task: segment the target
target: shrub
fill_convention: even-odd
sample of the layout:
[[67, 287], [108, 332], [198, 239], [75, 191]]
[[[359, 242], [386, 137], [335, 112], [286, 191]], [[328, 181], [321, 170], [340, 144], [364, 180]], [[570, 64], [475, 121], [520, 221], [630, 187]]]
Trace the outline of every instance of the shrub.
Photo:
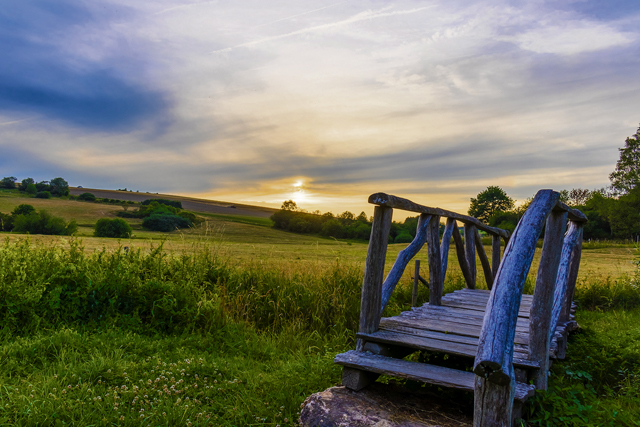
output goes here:
[[40, 198], [47, 199], [51, 198], [51, 193], [48, 191], [40, 191], [35, 194], [36, 199], [37, 198]]
[[91, 193], [86, 192], [77, 196], [77, 200], [93, 202], [96, 201], [96, 197], [95, 195]]
[[1, 213], [0, 214], [0, 231], [11, 231], [13, 228], [13, 217], [9, 215]]
[[144, 207], [144, 205], [148, 205], [154, 202], [164, 205], [171, 206], [178, 209], [182, 209], [182, 203], [179, 201], [164, 199], [147, 199], [141, 203]]
[[28, 214], [17, 215], [14, 219], [14, 231], [21, 232], [26, 232], [32, 234], [61, 235], [73, 235], [77, 230], [77, 225], [74, 219], [68, 223], [62, 218], [53, 216], [49, 213], [41, 209], [41, 211]]
[[28, 194], [34, 195], [37, 193], [37, 189], [35, 184], [31, 183], [26, 186], [25, 191]]
[[191, 221], [176, 215], [158, 214], [153, 214], [143, 220], [142, 226], [147, 229], [153, 231], [169, 232], [182, 228], [186, 228], [192, 225]]
[[132, 230], [131, 226], [124, 220], [119, 218], [114, 219], [102, 218], [97, 221], [95, 228], [94, 235], [96, 237], [121, 238], [127, 238], [131, 236]]
[[395, 243], [409, 243], [413, 241], [413, 237], [409, 234], [405, 232], [402, 232], [395, 237], [394, 242]]
[[15, 208], [12, 212], [13, 217], [14, 216], [21, 215], [27, 215], [32, 213], [35, 212], [35, 208], [31, 205], [27, 204], [21, 204]]

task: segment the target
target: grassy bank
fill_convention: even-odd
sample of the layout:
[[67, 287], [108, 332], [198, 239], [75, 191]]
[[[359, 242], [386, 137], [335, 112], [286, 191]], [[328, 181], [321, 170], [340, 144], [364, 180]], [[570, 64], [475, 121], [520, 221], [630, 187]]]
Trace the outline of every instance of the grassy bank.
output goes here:
[[[315, 251], [324, 260], [299, 264], [293, 260], [273, 264], [250, 258], [237, 262], [218, 244], [184, 242], [169, 253], [163, 245], [151, 242], [143, 248], [108, 247], [100, 250], [86, 249], [82, 240], [58, 240], [56, 245], [36, 244], [24, 238], [4, 242], [0, 248], [0, 384], [0, 425], [203, 425], [258, 426], [295, 425], [301, 403], [307, 395], [340, 382], [340, 371], [333, 363], [334, 354], [352, 348], [359, 312], [362, 263], [348, 262], [333, 253], [333, 246], [316, 245]], [[572, 337], [568, 359], [553, 365], [550, 390], [533, 399], [527, 422], [531, 425], [633, 425], [640, 416], [639, 351], [640, 290], [631, 275], [612, 279], [582, 277], [575, 294], [581, 305], [578, 319], [584, 330]], [[408, 307], [411, 295], [408, 279], [399, 286], [386, 313], [390, 315]], [[462, 277], [454, 269], [447, 277], [446, 292], [463, 287]], [[283, 245], [273, 247], [272, 260], [290, 249]], [[359, 253], [363, 248], [343, 244], [338, 246]], [[421, 287], [420, 300], [428, 299], [427, 290]], [[526, 290], [534, 290], [531, 279]]]

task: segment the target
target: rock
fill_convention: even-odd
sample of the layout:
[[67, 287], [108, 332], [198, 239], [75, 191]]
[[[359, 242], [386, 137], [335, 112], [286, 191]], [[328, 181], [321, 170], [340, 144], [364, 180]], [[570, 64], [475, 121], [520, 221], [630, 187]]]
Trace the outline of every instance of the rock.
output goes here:
[[342, 386], [332, 387], [322, 392], [316, 393], [307, 398], [303, 404], [299, 422], [302, 427], [453, 427], [471, 426], [473, 421], [472, 415], [464, 413], [465, 409], [452, 402], [444, 402], [430, 394], [411, 392], [398, 387], [376, 383], [358, 392], [352, 391]]

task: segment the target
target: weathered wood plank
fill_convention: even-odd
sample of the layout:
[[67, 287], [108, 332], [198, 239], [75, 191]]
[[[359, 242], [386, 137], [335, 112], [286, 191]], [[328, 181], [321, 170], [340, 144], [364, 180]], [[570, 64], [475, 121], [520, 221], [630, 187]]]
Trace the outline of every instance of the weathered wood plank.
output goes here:
[[419, 216], [415, 239], [404, 249], [399, 252], [395, 262], [388, 274], [382, 286], [382, 292], [380, 313], [384, 310], [396, 286], [403, 274], [407, 265], [414, 256], [422, 249], [427, 239], [430, 220], [430, 215], [423, 214]]
[[444, 279], [446, 275], [448, 264], [448, 260], [451, 238], [452, 240], [453, 229], [457, 227], [456, 221], [452, 218], [448, 218], [446, 223], [441, 242], [440, 246], [441, 262], [442, 265], [441, 270], [441, 274]]
[[[483, 313], [487, 313], [485, 307], [480, 306], [462, 302], [446, 300], [443, 300], [442, 304], [445, 306], [455, 307], [468, 309], [473, 310], [482, 311]], [[529, 319], [530, 315], [529, 311], [520, 309], [517, 313], [517, 316]]]
[[493, 276], [490, 264], [482, 243], [481, 237], [477, 229], [475, 229], [475, 233], [474, 240], [476, 248], [476, 251], [481, 262], [485, 279], [488, 288], [491, 289], [493, 282]]
[[[443, 300], [452, 301], [466, 302], [470, 304], [477, 305], [486, 306], [488, 302], [488, 298], [480, 296], [469, 296], [457, 294], [450, 294], [444, 295]], [[529, 309], [533, 303], [525, 300], [521, 300], [521, 309]]]
[[[406, 346], [418, 350], [424, 350], [434, 352], [444, 353], [473, 358], [477, 350], [477, 342], [473, 344], [460, 343], [455, 341], [446, 341], [424, 337], [414, 334], [408, 334], [397, 331], [380, 330], [372, 334], [357, 334], [357, 338], [365, 339], [368, 345], [370, 341], [401, 346]], [[539, 369], [538, 363], [532, 361], [527, 358], [527, 354], [523, 352], [514, 357], [514, 365], [521, 368], [532, 369]]]
[[[395, 359], [364, 352], [351, 351], [336, 355], [335, 363], [357, 369], [364, 369], [381, 374], [434, 384], [436, 385], [470, 391], [474, 390], [474, 373], [437, 366], [403, 360]], [[534, 394], [534, 387], [516, 382], [514, 398], [523, 402]]]
[[480, 336], [477, 356], [474, 363], [474, 373], [502, 387], [511, 384], [513, 371], [512, 363], [514, 335], [516, 335], [516, 322], [519, 311], [523, 287], [533, 259], [537, 241], [546, 220], [559, 198], [559, 193], [548, 190], [539, 190], [529, 208], [522, 217], [505, 250], [505, 254], [498, 270], [495, 283], [486, 308], [485, 320]]
[[473, 224], [479, 229], [486, 232], [499, 235], [505, 238], [509, 238], [509, 231], [488, 226], [476, 218], [469, 216], [437, 208], [423, 206], [406, 199], [383, 193], [376, 193], [369, 196], [368, 203], [396, 208], [408, 211], [422, 213], [455, 219], [465, 224]]
[[[492, 262], [491, 269], [493, 273], [493, 277], [492, 284], [495, 279], [495, 276], [501, 260], [501, 241], [500, 236], [492, 235]], [[488, 288], [491, 289], [491, 287]]]
[[554, 210], [559, 210], [568, 212], [568, 217], [571, 221], [579, 223], [584, 223], [588, 221], [588, 219], [586, 215], [580, 211], [576, 209], [571, 208], [562, 202], [558, 201]]
[[[408, 318], [425, 318], [430, 317], [437, 318], [444, 317], [472, 319], [482, 323], [484, 319], [484, 313], [481, 311], [461, 309], [461, 308], [446, 306], [437, 306], [425, 305], [416, 310], [403, 312], [398, 316]], [[529, 323], [528, 319], [519, 317], [516, 324], [524, 328], [529, 328]]]
[[555, 326], [551, 324], [551, 315], [553, 304], [554, 291], [562, 247], [562, 243], [566, 229], [566, 225], [568, 213], [561, 210], [552, 212], [547, 219], [544, 241], [537, 275], [533, 301], [530, 312], [530, 345], [531, 359], [537, 361], [541, 367], [539, 371], [534, 374], [533, 381], [537, 389], [546, 390], [549, 365], [550, 329]]
[[460, 268], [466, 283], [468, 289], [472, 289], [475, 283], [472, 278], [469, 265], [467, 262], [465, 252], [465, 247], [461, 236], [459, 231], [457, 227], [454, 227], [452, 236], [453, 234], [454, 241], [456, 248], [456, 253]]
[[439, 232], [440, 216], [432, 215], [429, 222], [428, 231], [427, 229], [429, 272], [429, 282], [430, 286], [429, 301], [430, 305], [440, 305], [443, 291], [444, 279], [442, 272], [442, 262], [440, 250]]
[[[559, 320], [563, 322], [570, 320], [571, 312], [575, 313], [575, 306], [573, 302], [574, 293], [579, 269], [581, 256], [583, 235], [583, 227], [579, 226], [580, 230], [580, 234], [571, 255], [570, 268], [569, 274], [567, 280], [567, 289], [565, 293], [565, 302]], [[574, 307], [572, 312], [572, 305]]]
[[[378, 206], [374, 210], [374, 217], [365, 268], [362, 291], [360, 319], [359, 322], [359, 332], [370, 333], [376, 331], [380, 320], [381, 308], [381, 302], [382, 284], [388, 239], [392, 218], [392, 209]], [[357, 347], [361, 348], [363, 344], [359, 340]]]
[[515, 371], [512, 365], [509, 375], [509, 383], [503, 386], [496, 384], [483, 377], [475, 376], [474, 393], [474, 427], [512, 427], [512, 420], [513, 404], [516, 393]]
[[464, 223], [464, 238], [465, 256], [468, 267], [471, 280], [471, 286], [467, 285], [468, 289], [475, 289], [476, 285], [477, 270], [475, 249], [476, 231], [476, 227], [472, 224], [468, 224]]

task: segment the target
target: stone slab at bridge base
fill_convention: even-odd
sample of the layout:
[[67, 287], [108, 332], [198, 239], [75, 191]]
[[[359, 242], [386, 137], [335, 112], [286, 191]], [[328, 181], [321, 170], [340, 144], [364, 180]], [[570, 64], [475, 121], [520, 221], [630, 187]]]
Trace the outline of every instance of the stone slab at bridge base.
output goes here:
[[394, 386], [382, 384], [373, 384], [358, 392], [351, 391], [343, 386], [336, 386], [310, 396], [303, 402], [300, 418], [300, 426], [310, 427], [471, 427], [473, 422], [473, 405], [463, 405], [439, 399], [432, 394], [418, 393]]

